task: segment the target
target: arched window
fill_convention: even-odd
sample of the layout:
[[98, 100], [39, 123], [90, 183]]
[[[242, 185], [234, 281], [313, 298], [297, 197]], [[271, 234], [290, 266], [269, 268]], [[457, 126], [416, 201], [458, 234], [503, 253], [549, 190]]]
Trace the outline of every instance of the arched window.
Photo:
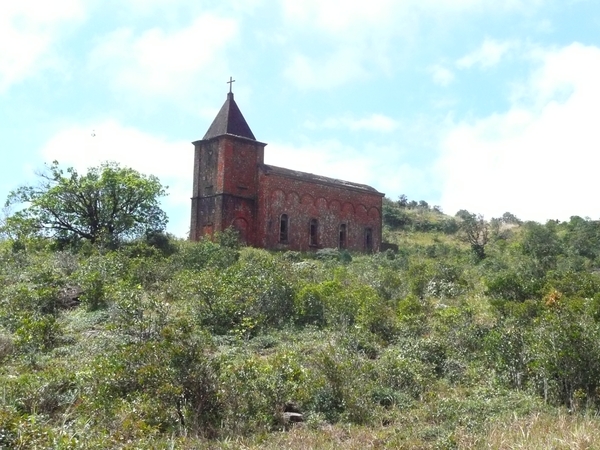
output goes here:
[[346, 224], [341, 224], [339, 228], [339, 248], [341, 249], [345, 249], [347, 245], [347, 228]]
[[365, 250], [368, 252], [372, 252], [373, 248], [373, 242], [372, 229], [370, 228], [365, 228], [364, 238], [364, 242]]
[[309, 225], [309, 245], [312, 246], [317, 246], [318, 244], [318, 223], [317, 219], [311, 219]]
[[280, 221], [279, 232], [280, 232], [279, 239], [280, 243], [288, 243], [288, 238], [289, 224], [288, 215], [283, 213], [280, 217]]

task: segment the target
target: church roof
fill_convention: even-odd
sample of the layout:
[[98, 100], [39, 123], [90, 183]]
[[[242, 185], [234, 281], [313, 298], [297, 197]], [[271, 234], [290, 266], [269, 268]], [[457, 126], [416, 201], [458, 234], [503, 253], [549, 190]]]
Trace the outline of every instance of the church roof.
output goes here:
[[308, 182], [322, 184], [355, 190], [366, 191], [373, 194], [377, 194], [383, 197], [384, 195], [371, 186], [343, 180], [336, 179], [314, 174], [270, 165], [263, 164], [261, 166], [265, 173], [268, 174], [272, 173], [276, 175], [297, 179]]
[[225, 135], [233, 135], [246, 138], [253, 140], [256, 140], [250, 128], [242, 114], [234, 99], [233, 92], [228, 92], [226, 100], [202, 140], [206, 140]]

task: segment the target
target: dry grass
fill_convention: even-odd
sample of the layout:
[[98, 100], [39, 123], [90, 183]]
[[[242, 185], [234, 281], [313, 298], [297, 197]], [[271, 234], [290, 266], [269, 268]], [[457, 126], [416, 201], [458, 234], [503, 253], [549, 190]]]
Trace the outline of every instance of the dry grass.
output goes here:
[[477, 436], [457, 432], [456, 437], [459, 449], [488, 449], [567, 450], [577, 450], [600, 449], [600, 418], [593, 416], [570, 415], [563, 412], [558, 415], [538, 413], [528, 417], [518, 418], [496, 423], [490, 426], [483, 435]]
[[377, 429], [362, 427], [338, 425], [327, 425], [317, 430], [302, 426], [297, 426], [286, 432], [274, 433], [270, 435], [262, 442], [237, 442], [230, 447], [225, 444], [223, 448], [236, 448], [252, 450], [310, 450], [314, 449], [331, 450], [345, 449], [351, 450], [394, 448], [398, 449], [414, 447], [403, 445], [398, 441], [393, 428], [381, 428]]
[[329, 450], [346, 449], [350, 450], [369, 449], [437, 449], [444, 448], [473, 449], [503, 449], [552, 450], [577, 450], [600, 449], [600, 418], [592, 416], [579, 416], [563, 413], [556, 415], [545, 413], [537, 413], [527, 417], [515, 418], [493, 424], [480, 434], [473, 434], [464, 429], [457, 429], [453, 434], [453, 442], [427, 441], [416, 436], [416, 431], [394, 426], [374, 428], [338, 425], [328, 425], [315, 429], [304, 426], [297, 426], [288, 431], [266, 435], [262, 438], [238, 439], [218, 443], [215, 448], [257, 450]]

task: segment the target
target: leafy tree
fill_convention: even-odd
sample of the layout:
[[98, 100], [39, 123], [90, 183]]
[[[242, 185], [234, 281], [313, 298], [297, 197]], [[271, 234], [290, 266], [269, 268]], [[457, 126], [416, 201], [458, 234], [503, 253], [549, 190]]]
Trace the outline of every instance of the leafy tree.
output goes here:
[[86, 174], [80, 174], [73, 168], [66, 169], [66, 173], [60, 168], [58, 162], [54, 161], [45, 172], [39, 174], [40, 182], [35, 186], [23, 186], [10, 193], [6, 203], [6, 207], [23, 203], [28, 206], [9, 217], [7, 226], [15, 230], [32, 230], [39, 235], [51, 235], [60, 242], [71, 243], [80, 239], [86, 240], [93, 244], [104, 242], [113, 245], [121, 241], [141, 236], [146, 232], [164, 230], [167, 220], [166, 216], [159, 206], [159, 198], [167, 194], [157, 177], [146, 176], [130, 168], [124, 168], [113, 162], [106, 162], [97, 167], [90, 168]]
[[397, 203], [399, 207], [404, 208], [408, 205], [408, 199], [406, 195], [404, 194], [403, 194], [399, 196], [398, 201]]
[[455, 215], [462, 219], [461, 228], [463, 235], [463, 239], [470, 244], [473, 252], [479, 260], [485, 259], [485, 246], [487, 245], [489, 237], [489, 224], [484, 219], [482, 215], [476, 215], [465, 210], [461, 210]]
[[564, 223], [563, 226], [566, 230], [563, 240], [565, 254], [577, 255], [594, 260], [600, 253], [600, 221], [587, 220], [577, 216], [572, 216], [569, 222]]
[[7, 222], [9, 216], [10, 218], [10, 210], [8, 206], [5, 206], [0, 213], [0, 240], [2, 240], [8, 237]]
[[501, 219], [504, 223], [509, 224], [514, 224], [519, 225], [522, 223], [520, 219], [515, 215], [509, 212], [505, 212], [502, 216]]
[[546, 225], [542, 225], [535, 222], [525, 222], [521, 245], [523, 253], [531, 257], [540, 267], [544, 271], [549, 270], [555, 267], [557, 258], [562, 252], [560, 240], [557, 235], [556, 225], [554, 221], [549, 221]]
[[402, 204], [397, 205], [389, 199], [384, 198], [383, 205], [383, 218], [384, 224], [388, 226], [392, 229], [401, 229], [405, 227], [410, 225], [412, 221], [411, 217], [405, 210], [405, 206], [400, 205]]

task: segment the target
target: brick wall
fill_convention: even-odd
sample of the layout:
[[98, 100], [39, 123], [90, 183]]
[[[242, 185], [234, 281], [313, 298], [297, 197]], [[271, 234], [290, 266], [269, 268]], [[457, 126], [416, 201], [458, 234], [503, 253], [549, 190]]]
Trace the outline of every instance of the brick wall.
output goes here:
[[195, 141], [194, 177], [190, 231], [190, 239], [197, 240], [204, 235], [222, 231], [231, 226], [236, 227], [245, 241], [250, 245], [256, 245], [256, 215], [257, 211], [256, 200], [258, 196], [258, 177], [257, 168], [263, 161], [265, 144], [247, 139], [226, 135], [214, 139]]
[[[223, 231], [231, 226], [235, 227], [246, 244], [262, 248], [303, 251], [342, 247], [354, 251], [378, 251], [381, 241], [381, 226], [382, 194], [369, 187], [274, 167], [263, 165], [265, 144], [249, 139], [227, 135], [195, 142], [194, 179], [190, 239], [197, 240], [204, 236]], [[282, 231], [282, 215], [288, 217]]]
[[[317, 183], [297, 177], [289, 177], [259, 169], [259, 191], [257, 232], [258, 246], [273, 249], [284, 249], [304, 251], [315, 250], [319, 248], [337, 248], [340, 244], [340, 227], [345, 225], [345, 248], [354, 251], [377, 251], [381, 242], [381, 218], [382, 196], [379, 192], [351, 188], [330, 183]], [[281, 218], [283, 214], [287, 215], [287, 240], [281, 240]], [[311, 222], [317, 219], [316, 238], [311, 239]]]

